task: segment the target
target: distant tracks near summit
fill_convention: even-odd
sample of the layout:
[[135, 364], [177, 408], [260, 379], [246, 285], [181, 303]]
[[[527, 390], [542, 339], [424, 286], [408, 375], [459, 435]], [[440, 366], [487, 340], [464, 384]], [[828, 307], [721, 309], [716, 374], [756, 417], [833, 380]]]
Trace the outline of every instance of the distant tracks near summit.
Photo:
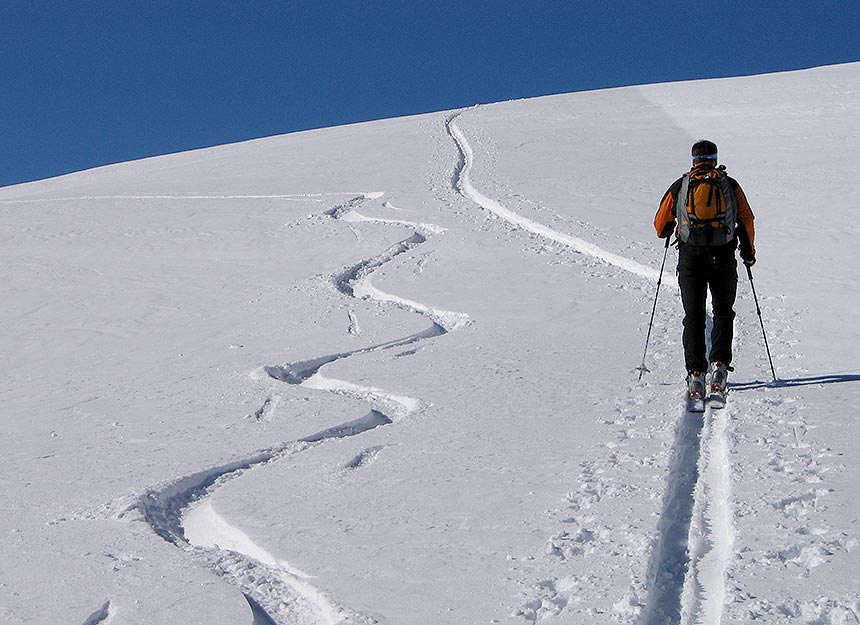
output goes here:
[[521, 215], [503, 205], [498, 201], [485, 195], [474, 186], [471, 180], [471, 171], [474, 166], [475, 157], [473, 149], [457, 122], [464, 112], [460, 111], [450, 116], [446, 121], [446, 130], [459, 149], [460, 157], [454, 180], [455, 190], [467, 199], [477, 204], [482, 208], [516, 226], [526, 231], [564, 245], [582, 254], [592, 257], [636, 275], [655, 282], [659, 279], [659, 273], [652, 268], [608, 251], [575, 236], [561, 232]]

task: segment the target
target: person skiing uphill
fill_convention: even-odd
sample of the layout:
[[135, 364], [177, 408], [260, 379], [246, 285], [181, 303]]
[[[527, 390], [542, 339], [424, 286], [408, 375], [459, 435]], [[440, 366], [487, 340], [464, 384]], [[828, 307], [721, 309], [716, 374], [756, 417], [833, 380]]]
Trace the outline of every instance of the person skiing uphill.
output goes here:
[[[732, 357], [734, 310], [738, 279], [735, 252], [738, 248], [743, 262], [750, 267], [756, 262], [754, 216], [743, 191], [737, 181], [727, 175], [724, 166], [717, 166], [718, 155], [717, 146], [709, 140], [699, 140], [692, 147], [692, 168], [672, 184], [663, 196], [654, 220], [657, 235], [661, 238], [677, 236], [679, 250], [677, 272], [684, 312], [683, 329], [683, 344], [690, 401], [701, 403], [705, 398], [706, 378], [710, 365], [710, 391], [718, 398], [724, 398]], [[709, 289], [712, 297], [713, 319], [710, 352], [706, 355], [706, 299]]]

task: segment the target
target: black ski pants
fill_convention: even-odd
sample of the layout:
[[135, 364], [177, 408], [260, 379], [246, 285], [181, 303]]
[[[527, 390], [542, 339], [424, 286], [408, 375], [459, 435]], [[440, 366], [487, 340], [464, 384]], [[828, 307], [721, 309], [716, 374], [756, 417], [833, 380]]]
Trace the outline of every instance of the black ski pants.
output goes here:
[[[707, 372], [709, 362], [721, 362], [729, 366], [732, 359], [732, 345], [735, 313], [734, 307], [737, 291], [738, 278], [734, 244], [716, 247], [699, 247], [681, 243], [679, 249], [678, 278], [685, 315], [683, 323], [683, 342], [687, 372]], [[706, 356], [706, 298], [709, 289], [712, 299], [713, 319], [710, 353]]]

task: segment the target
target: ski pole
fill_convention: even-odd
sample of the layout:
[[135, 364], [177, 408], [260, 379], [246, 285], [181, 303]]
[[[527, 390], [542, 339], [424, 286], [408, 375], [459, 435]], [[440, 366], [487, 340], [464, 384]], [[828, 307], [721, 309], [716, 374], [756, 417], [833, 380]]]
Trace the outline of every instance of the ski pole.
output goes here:
[[671, 236], [667, 236], [657, 286], [649, 323], [643, 355], [642, 364], [637, 368], [639, 371], [639, 380], [641, 380], [645, 372], [650, 372], [645, 365], [648, 347], [650, 340], [659, 292], [662, 280], [663, 273], [670, 244]]
[[757, 314], [759, 318], [766, 350], [774, 382], [777, 382], [777, 378], [774, 367], [766, 335], [761, 312], [754, 284], [753, 277], [750, 265], [746, 265], [747, 272], [749, 279], [756, 307]]

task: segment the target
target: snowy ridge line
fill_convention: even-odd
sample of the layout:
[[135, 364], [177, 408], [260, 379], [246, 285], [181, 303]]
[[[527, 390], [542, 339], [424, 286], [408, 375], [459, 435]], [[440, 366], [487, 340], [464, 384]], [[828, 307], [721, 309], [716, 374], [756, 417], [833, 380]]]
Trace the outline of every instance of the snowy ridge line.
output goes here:
[[488, 211], [526, 231], [567, 246], [580, 253], [590, 256], [639, 276], [655, 282], [659, 279], [659, 272], [649, 267], [632, 260], [610, 252], [575, 236], [560, 232], [514, 212], [497, 201], [481, 193], [471, 182], [470, 173], [474, 165], [474, 152], [465, 135], [456, 123], [457, 119], [462, 115], [462, 111], [449, 117], [446, 122], [447, 131], [457, 145], [460, 155], [457, 174], [455, 176], [455, 189], [462, 195]]
[[734, 534], [730, 500], [731, 484], [727, 424], [731, 414], [728, 408], [718, 411], [708, 407], [704, 416], [704, 424], [698, 468], [699, 479], [695, 490], [693, 514], [688, 542], [689, 566], [681, 598], [682, 614], [681, 625], [720, 625], [727, 593], [726, 584], [726, 575], [732, 553]]
[[14, 199], [0, 200], [0, 204], [18, 204], [91, 200], [224, 200], [247, 199], [279, 199], [299, 201], [309, 199], [322, 198], [341, 195], [375, 198], [380, 196], [382, 192], [356, 192], [344, 191], [339, 192], [304, 193], [296, 194], [220, 194], [162, 195], [111, 195], [73, 196], [54, 198], [30, 199]]

